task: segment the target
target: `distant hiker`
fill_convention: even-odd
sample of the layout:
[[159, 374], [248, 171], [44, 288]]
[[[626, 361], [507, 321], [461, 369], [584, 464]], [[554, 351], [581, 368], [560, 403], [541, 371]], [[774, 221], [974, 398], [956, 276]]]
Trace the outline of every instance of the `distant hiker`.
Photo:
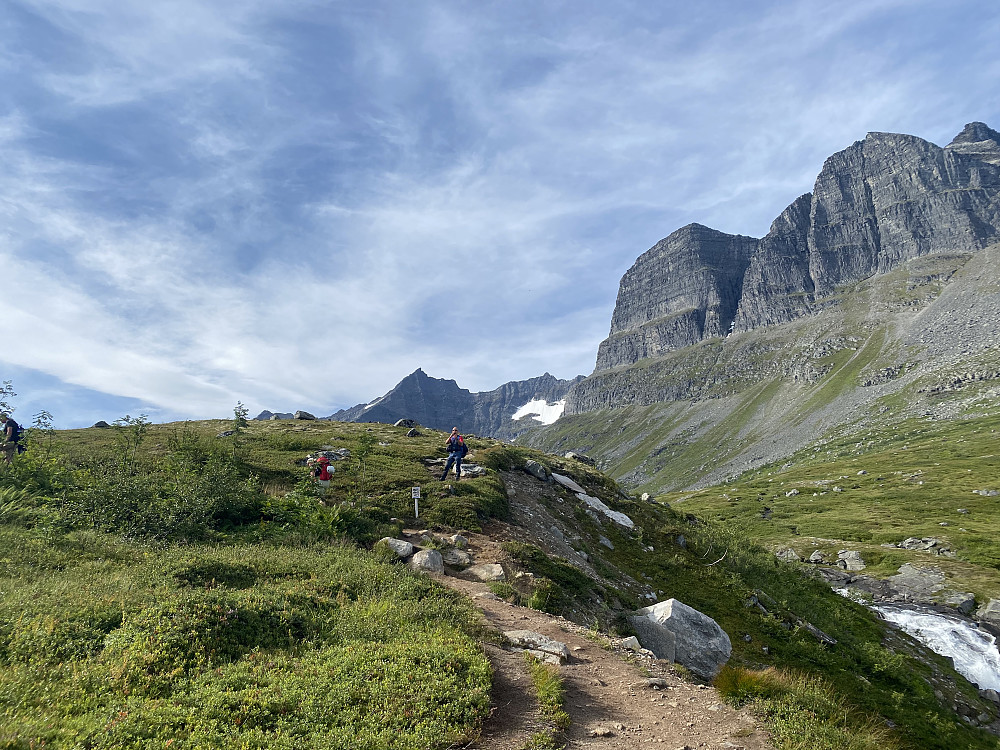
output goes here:
[[17, 422], [6, 413], [0, 413], [0, 429], [2, 429], [2, 447], [6, 463], [11, 463], [15, 453], [23, 453], [25, 449], [21, 442], [21, 429]]
[[461, 476], [461, 464], [462, 460], [468, 452], [468, 448], [457, 427], [454, 427], [449, 438], [446, 442], [446, 447], [449, 454], [445, 469], [443, 474], [440, 478], [441, 481], [445, 481], [452, 466], [454, 463], [455, 469], [456, 480], [460, 480]]
[[309, 475], [311, 475], [320, 489], [320, 494], [325, 496], [330, 485], [330, 481], [335, 470], [330, 464], [330, 459], [326, 456], [321, 456], [315, 460]]

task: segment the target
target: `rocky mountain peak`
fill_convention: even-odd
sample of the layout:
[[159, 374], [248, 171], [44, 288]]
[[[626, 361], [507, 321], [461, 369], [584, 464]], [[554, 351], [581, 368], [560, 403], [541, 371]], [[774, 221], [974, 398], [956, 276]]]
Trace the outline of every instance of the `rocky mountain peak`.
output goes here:
[[889, 271], [915, 258], [940, 252], [975, 253], [1000, 238], [1000, 135], [982, 123], [971, 123], [947, 149], [912, 135], [874, 132], [827, 159], [813, 189], [785, 209], [762, 239], [726, 234], [698, 224], [683, 226], [642, 254], [622, 278], [609, 336], [599, 348], [596, 371], [632, 364], [641, 359], [660, 356], [707, 339], [790, 321], [822, 307], [840, 288]]
[[1000, 134], [982, 122], [971, 122], [961, 131], [946, 148], [953, 151], [969, 155], [995, 165], [1000, 165]]

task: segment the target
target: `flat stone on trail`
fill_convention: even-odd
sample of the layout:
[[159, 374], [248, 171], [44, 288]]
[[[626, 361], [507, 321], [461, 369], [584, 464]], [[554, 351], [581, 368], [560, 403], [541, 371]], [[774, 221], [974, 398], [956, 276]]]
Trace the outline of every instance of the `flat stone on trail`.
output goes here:
[[485, 563], [470, 567], [465, 572], [478, 580], [487, 582], [494, 581], [501, 581], [505, 580], [505, 574], [501, 565], [496, 563]]
[[504, 632], [504, 636], [517, 648], [534, 652], [540, 652], [556, 658], [559, 664], [569, 659], [570, 653], [565, 643], [558, 641], [536, 632], [528, 630], [513, 630]]

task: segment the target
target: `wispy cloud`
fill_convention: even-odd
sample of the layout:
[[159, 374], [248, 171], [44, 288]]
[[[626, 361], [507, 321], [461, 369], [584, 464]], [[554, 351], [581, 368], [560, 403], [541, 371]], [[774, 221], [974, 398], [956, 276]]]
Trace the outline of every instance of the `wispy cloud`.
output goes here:
[[[695, 220], [732, 232], [761, 235], [780, 210], [810, 186], [825, 157], [871, 130], [900, 130], [947, 141], [968, 119], [1000, 120], [994, 85], [997, 57], [986, 41], [1000, 14], [987, 0], [962, 0], [960, 13], [928, 1], [717, 3], [691, 7], [582, 2], [566, 8], [526, 2], [474, 6], [450, 0], [419, 4], [254, 0], [121, 6], [108, 0], [15, 0], [0, 40], [0, 272], [17, 293], [0, 300], [10, 337], [0, 359], [52, 394], [64, 382], [71, 423], [87, 393], [146, 405], [164, 416], [222, 415], [239, 399], [255, 408], [331, 410], [382, 394], [416, 366], [479, 391], [548, 370], [563, 378], [589, 371], [608, 324], [620, 275], [640, 253], [677, 227]], [[61, 331], [66, 345], [47, 346]]]

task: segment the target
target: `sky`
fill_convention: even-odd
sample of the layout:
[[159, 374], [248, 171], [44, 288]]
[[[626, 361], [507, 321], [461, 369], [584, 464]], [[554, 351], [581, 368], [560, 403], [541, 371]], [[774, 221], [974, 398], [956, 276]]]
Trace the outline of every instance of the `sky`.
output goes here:
[[44, 409], [61, 428], [142, 413], [154, 421], [231, 417], [234, 406], [325, 415], [381, 396], [415, 368], [478, 392], [548, 372], [565, 379], [592, 372], [599, 342], [608, 334], [619, 279], [641, 253], [682, 225], [697, 222], [731, 233], [762, 236], [783, 208], [810, 189], [826, 158], [873, 131], [905, 132], [944, 146], [971, 120], [1000, 128], [1000, 5], [994, 0], [822, 0], [662, 2], [463, 1], [167, 0], [0, 0], [0, 380], [13, 382], [15, 417], [27, 424]]

